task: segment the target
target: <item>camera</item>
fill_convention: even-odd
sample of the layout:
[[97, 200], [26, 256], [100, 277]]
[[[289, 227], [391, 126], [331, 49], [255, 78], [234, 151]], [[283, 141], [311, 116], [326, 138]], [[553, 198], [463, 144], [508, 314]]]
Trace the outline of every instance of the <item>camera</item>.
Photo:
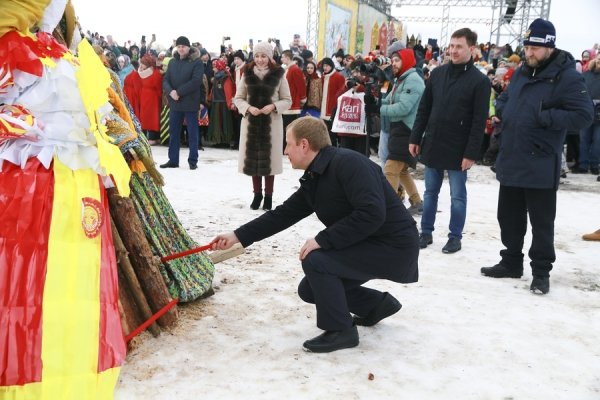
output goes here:
[[230, 36], [223, 36], [222, 40], [224, 41], [231, 40]]
[[353, 88], [358, 85], [360, 83], [357, 78], [353, 77], [351, 77], [346, 80], [346, 87], [349, 89]]

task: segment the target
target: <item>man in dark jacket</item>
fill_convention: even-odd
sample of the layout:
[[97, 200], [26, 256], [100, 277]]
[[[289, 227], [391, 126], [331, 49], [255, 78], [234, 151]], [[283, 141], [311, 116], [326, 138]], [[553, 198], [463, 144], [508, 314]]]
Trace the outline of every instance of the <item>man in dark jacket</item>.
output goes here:
[[447, 170], [451, 196], [451, 212], [449, 226], [448, 241], [441, 251], [445, 253], [455, 253], [461, 249], [461, 240], [466, 217], [467, 195], [466, 187], [467, 171], [478, 158], [483, 138], [488, 112], [491, 86], [487, 77], [474, 67], [472, 54], [477, 43], [477, 34], [466, 27], [453, 33], [450, 42], [449, 51], [451, 62], [432, 71], [421, 100], [410, 138], [409, 151], [415, 157], [420, 154], [420, 160], [425, 166], [425, 186], [420, 243], [421, 248], [425, 248], [433, 242], [432, 234], [436, 216], [439, 192], [442, 184], [445, 170]]
[[358, 152], [346, 149], [332, 147], [327, 128], [323, 121], [310, 117], [303, 117], [292, 122], [286, 131], [286, 152], [293, 168], [305, 170], [298, 191], [281, 205], [230, 233], [218, 235], [213, 242], [213, 249], [226, 249], [239, 242], [245, 247], [255, 242], [271, 236], [293, 225], [314, 212], [326, 227], [313, 238], [307, 240], [300, 250], [300, 257], [305, 275], [298, 287], [298, 294], [305, 301], [316, 305], [317, 325], [324, 333], [304, 343], [304, 350], [315, 352], [328, 352], [359, 345], [356, 325], [371, 326], [400, 310], [401, 305], [392, 295], [361, 286], [372, 279], [386, 279], [402, 283], [410, 283], [418, 281], [418, 233], [416, 225], [381, 172], [381, 168]]
[[191, 48], [189, 40], [183, 35], [176, 40], [176, 53], [169, 63], [163, 81], [163, 91], [167, 96], [170, 108], [169, 121], [170, 136], [169, 141], [169, 161], [159, 166], [163, 168], [179, 168], [180, 136], [183, 123], [185, 117], [187, 125], [189, 152], [188, 163], [191, 170], [197, 169], [199, 140], [198, 119], [198, 113], [200, 109], [200, 104], [204, 102], [205, 98], [203, 81], [204, 69], [202, 64], [199, 60], [198, 50]]
[[556, 193], [559, 182], [563, 144], [568, 130], [578, 130], [592, 123], [592, 103], [581, 75], [576, 71], [573, 57], [568, 53], [555, 48], [556, 33], [553, 24], [543, 19], [537, 19], [532, 22], [524, 42], [525, 64], [514, 72], [509, 86], [497, 100], [496, 115], [502, 123], [502, 132], [499, 138], [500, 148], [496, 163], [496, 176], [500, 184], [497, 216], [501, 232], [501, 241], [506, 248], [500, 252], [501, 260], [496, 266], [481, 268], [482, 275], [498, 278], [520, 278], [523, 273], [523, 247], [528, 215], [532, 226], [532, 242], [529, 252], [533, 277], [530, 290], [535, 293], [546, 294], [549, 290], [549, 273], [555, 260], [554, 237], [554, 223], [556, 211]]

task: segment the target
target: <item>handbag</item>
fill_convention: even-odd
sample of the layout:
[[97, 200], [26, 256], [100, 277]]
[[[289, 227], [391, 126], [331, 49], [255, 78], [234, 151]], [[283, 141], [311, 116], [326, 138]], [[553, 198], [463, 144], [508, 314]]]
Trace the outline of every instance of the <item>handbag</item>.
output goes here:
[[364, 93], [357, 93], [350, 89], [340, 96], [337, 101], [337, 111], [332, 126], [332, 132], [349, 134], [366, 135], [365, 128], [365, 114]]

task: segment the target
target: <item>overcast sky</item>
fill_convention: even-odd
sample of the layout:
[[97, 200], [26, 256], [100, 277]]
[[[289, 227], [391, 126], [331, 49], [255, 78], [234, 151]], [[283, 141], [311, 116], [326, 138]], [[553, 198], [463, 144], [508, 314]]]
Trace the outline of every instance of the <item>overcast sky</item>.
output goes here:
[[[298, 33], [306, 40], [308, 0], [264, 0], [252, 2], [238, 0], [201, 2], [194, 0], [173, 0], [165, 2], [148, 1], [104, 0], [97, 2], [86, 0], [71, 0], [84, 30], [97, 31], [102, 34], [111, 34], [121, 44], [127, 40], [139, 42], [143, 33], [149, 39], [152, 33], [156, 33], [158, 43], [168, 47], [171, 41], [180, 35], [185, 35], [192, 41], [200, 41], [209, 51], [218, 52], [223, 36], [230, 36], [234, 48], [242, 48], [251, 37], [255, 41], [272, 37], [280, 38], [285, 47], [291, 41], [294, 34]], [[557, 46], [570, 51], [578, 59], [582, 50], [600, 41], [600, 31], [597, 26], [600, 13], [600, 0], [551, 0], [550, 19], [557, 29]], [[426, 24], [408, 23], [408, 33], [422, 36], [425, 40], [429, 37], [439, 38], [441, 30], [440, 24]], [[441, 8], [421, 7], [415, 11], [414, 7], [392, 8], [392, 15], [401, 20], [403, 15], [423, 15], [442, 16]], [[489, 41], [489, 26], [470, 26], [477, 31], [482, 42]], [[471, 11], [460, 8], [450, 9], [450, 17], [460, 17]], [[477, 16], [482, 18], [491, 17], [491, 11], [486, 9], [476, 9]], [[450, 32], [463, 26], [450, 26]]]

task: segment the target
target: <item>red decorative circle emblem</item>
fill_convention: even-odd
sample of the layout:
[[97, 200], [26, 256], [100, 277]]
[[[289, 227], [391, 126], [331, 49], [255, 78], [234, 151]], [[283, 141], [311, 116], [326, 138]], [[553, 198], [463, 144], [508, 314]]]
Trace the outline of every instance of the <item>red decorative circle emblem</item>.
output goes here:
[[101, 204], [97, 199], [86, 197], [82, 199], [82, 225], [85, 235], [89, 238], [94, 238], [98, 236], [103, 223], [103, 213]]

